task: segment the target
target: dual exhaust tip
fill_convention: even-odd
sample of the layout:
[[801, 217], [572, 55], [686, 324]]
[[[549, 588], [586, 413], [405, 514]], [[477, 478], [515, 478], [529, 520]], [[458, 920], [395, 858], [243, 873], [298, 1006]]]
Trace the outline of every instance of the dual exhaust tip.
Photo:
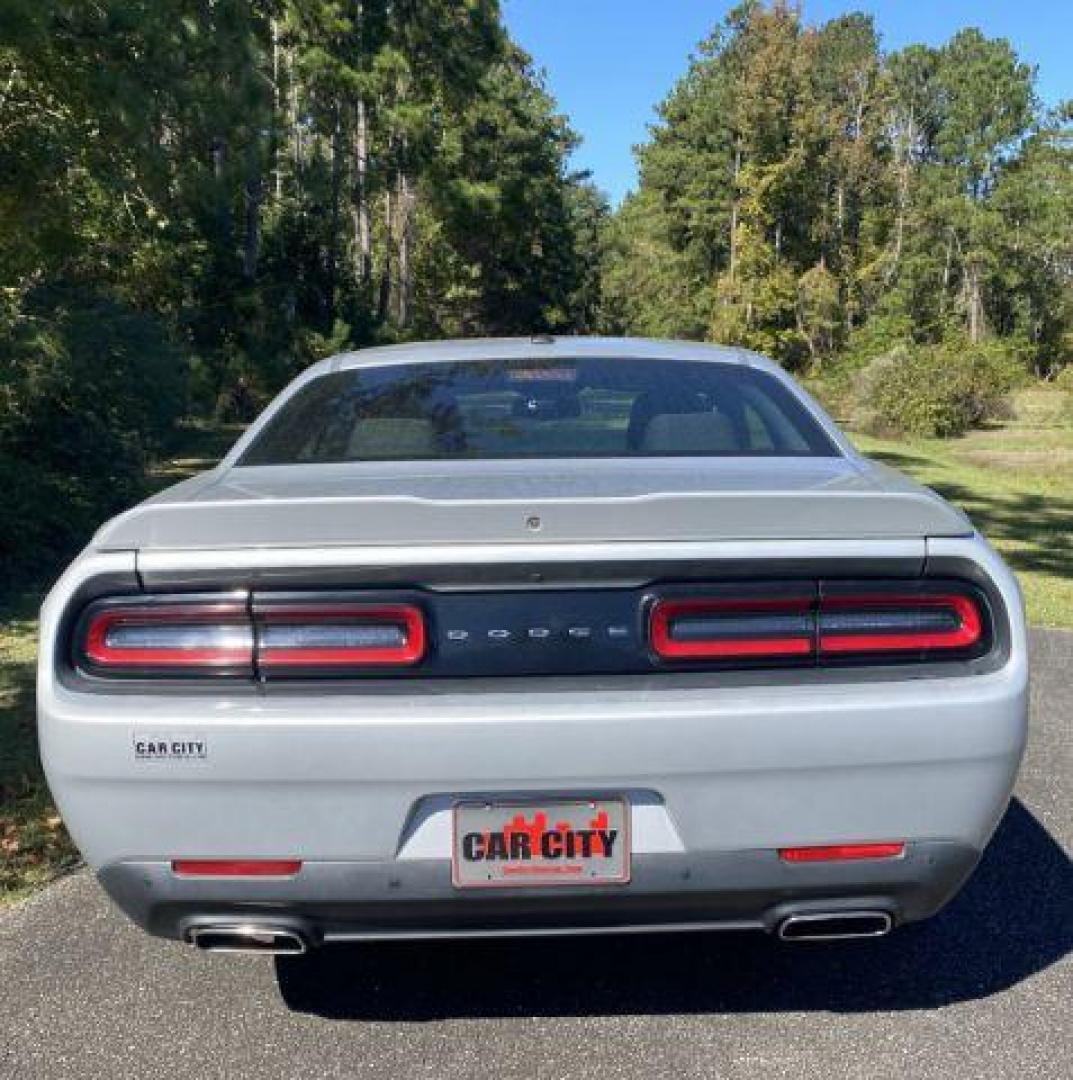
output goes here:
[[[313, 941], [306, 932], [293, 926], [238, 922], [195, 925], [187, 929], [185, 939], [200, 950], [229, 953], [255, 953], [271, 955], [300, 955], [309, 951]], [[778, 924], [777, 933], [782, 941], [831, 941], [883, 937], [893, 929], [893, 918], [889, 912], [879, 910], [869, 911], [810, 912], [789, 915]]]
[[889, 912], [880, 910], [858, 911], [810, 912], [789, 915], [778, 924], [777, 933], [780, 939], [786, 941], [833, 941], [860, 938], [875, 938], [884, 936], [890, 932], [894, 925], [892, 916]]
[[287, 926], [245, 923], [196, 925], [187, 929], [185, 939], [200, 950], [229, 953], [256, 953], [270, 955], [302, 955], [310, 949], [310, 940], [301, 930]]

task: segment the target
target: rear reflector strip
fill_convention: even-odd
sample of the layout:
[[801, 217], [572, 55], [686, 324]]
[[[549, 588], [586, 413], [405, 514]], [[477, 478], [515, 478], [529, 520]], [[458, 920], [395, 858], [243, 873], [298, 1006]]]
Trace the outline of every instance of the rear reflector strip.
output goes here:
[[221, 877], [250, 878], [248, 877], [293, 877], [300, 871], [303, 863], [299, 860], [187, 860], [172, 861], [172, 872], [178, 876]]
[[257, 609], [258, 630], [257, 662], [264, 669], [380, 666], [407, 666], [419, 662], [426, 652], [426, 633], [423, 612], [414, 605], [337, 604], [318, 606], [279, 604]]
[[969, 596], [957, 594], [934, 594], [905, 596], [877, 594], [860, 596], [824, 598], [821, 603], [818, 628], [820, 654], [835, 654], [957, 649], [971, 648], [981, 641], [983, 625], [978, 606]]
[[782, 848], [778, 850], [779, 857], [783, 862], [800, 863], [865, 860], [870, 859], [888, 859], [901, 857], [905, 850], [905, 842], [880, 842], [882, 843], [851, 844]]
[[253, 635], [244, 604], [223, 602], [203, 604], [124, 605], [93, 612], [85, 630], [82, 652], [92, 666], [107, 670], [252, 668]]

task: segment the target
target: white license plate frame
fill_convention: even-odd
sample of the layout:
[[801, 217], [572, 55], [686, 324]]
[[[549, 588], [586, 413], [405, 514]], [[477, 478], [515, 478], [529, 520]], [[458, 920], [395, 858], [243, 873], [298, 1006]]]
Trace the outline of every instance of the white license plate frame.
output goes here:
[[451, 864], [452, 883], [456, 889], [597, 887], [629, 884], [631, 873], [630, 805], [623, 796], [533, 799], [504, 797], [491, 800], [458, 800], [452, 809]]

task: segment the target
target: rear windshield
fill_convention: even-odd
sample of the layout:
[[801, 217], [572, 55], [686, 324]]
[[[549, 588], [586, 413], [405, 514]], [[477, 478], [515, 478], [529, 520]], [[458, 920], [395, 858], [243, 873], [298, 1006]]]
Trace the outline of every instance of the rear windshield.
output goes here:
[[353, 369], [316, 378], [288, 400], [245, 451], [240, 466], [394, 460], [635, 457], [678, 457], [839, 456], [835, 445], [790, 389], [774, 376], [749, 367], [716, 362], [623, 358], [585, 358], [573, 360], [508, 360], [420, 363]]

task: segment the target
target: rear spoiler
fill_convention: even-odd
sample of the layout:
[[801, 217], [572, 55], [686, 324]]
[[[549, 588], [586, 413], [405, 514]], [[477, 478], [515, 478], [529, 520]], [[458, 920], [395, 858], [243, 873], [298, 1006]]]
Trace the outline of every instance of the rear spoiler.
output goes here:
[[598, 498], [469, 500], [395, 496], [148, 502], [114, 519], [99, 530], [93, 545], [99, 550], [210, 550], [243, 548], [514, 543], [528, 545], [630, 541], [704, 541], [880, 539], [969, 536], [974, 529], [966, 516], [926, 489], [913, 488], [902, 491], [733, 491], [661, 494]]

